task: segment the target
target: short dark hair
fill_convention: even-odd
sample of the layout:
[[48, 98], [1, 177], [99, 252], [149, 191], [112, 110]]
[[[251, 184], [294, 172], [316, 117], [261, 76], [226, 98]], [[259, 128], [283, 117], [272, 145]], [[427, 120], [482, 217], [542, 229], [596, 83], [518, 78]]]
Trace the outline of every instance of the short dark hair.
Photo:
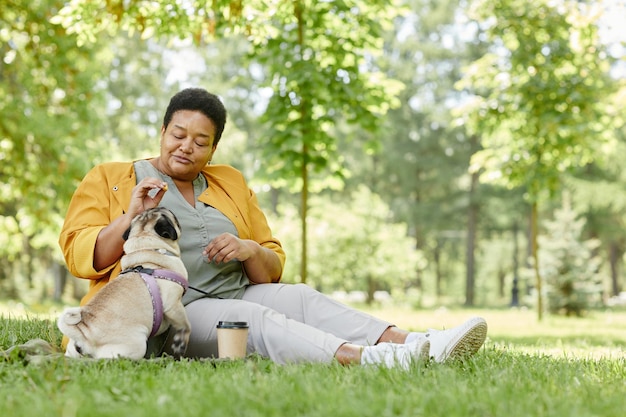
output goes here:
[[163, 123], [164, 128], [167, 128], [172, 119], [173, 115], [178, 111], [185, 110], [200, 111], [214, 123], [216, 130], [213, 146], [217, 145], [222, 135], [226, 123], [227, 113], [223, 104], [217, 95], [210, 93], [204, 89], [200, 88], [188, 88], [182, 90], [174, 95], [171, 99], [164, 116]]

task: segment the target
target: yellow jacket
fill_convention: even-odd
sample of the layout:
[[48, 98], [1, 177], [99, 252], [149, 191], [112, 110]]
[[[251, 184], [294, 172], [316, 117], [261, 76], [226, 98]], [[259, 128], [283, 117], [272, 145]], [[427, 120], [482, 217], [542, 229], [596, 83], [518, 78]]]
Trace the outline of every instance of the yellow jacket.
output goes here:
[[[81, 305], [85, 303], [111, 279], [119, 274], [121, 268], [119, 260], [105, 269], [97, 271], [93, 266], [96, 239], [100, 231], [116, 218], [122, 215], [130, 203], [131, 192], [136, 183], [136, 178], [132, 162], [111, 162], [96, 166], [85, 176], [72, 197], [59, 239], [59, 243], [69, 270], [74, 276], [91, 280], [88, 294], [81, 300]], [[240, 238], [254, 240], [264, 247], [271, 249], [277, 254], [284, 269], [285, 254], [279, 241], [273, 237], [265, 216], [260, 208], [255, 194], [247, 185], [242, 173], [232, 167], [225, 165], [208, 165], [201, 172], [207, 179], [209, 186], [198, 200], [214, 207], [230, 219], [237, 229]]]

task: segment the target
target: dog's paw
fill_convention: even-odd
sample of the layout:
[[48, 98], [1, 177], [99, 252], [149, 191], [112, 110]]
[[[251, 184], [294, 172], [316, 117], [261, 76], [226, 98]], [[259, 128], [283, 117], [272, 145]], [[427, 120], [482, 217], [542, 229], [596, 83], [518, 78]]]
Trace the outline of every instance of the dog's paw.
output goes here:
[[189, 334], [186, 330], [177, 330], [172, 339], [171, 347], [171, 351], [173, 356], [178, 359], [184, 355], [187, 349]]

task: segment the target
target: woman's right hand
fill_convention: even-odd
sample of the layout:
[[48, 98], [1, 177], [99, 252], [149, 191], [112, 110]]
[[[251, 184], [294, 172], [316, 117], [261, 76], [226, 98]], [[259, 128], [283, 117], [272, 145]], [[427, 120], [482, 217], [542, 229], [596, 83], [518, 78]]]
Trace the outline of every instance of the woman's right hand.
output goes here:
[[160, 179], [152, 177], [147, 177], [143, 179], [132, 189], [130, 202], [127, 213], [129, 214], [131, 219], [144, 211], [158, 206], [168, 188], [168, 184]]
[[132, 190], [130, 202], [127, 212], [115, 219], [107, 226], [101, 230], [97, 237], [94, 252], [94, 269], [98, 271], [102, 270], [120, 259], [123, 253], [123, 235], [133, 218], [144, 211], [158, 206], [168, 188], [166, 183], [159, 179], [151, 177], [148, 177], [140, 181]]

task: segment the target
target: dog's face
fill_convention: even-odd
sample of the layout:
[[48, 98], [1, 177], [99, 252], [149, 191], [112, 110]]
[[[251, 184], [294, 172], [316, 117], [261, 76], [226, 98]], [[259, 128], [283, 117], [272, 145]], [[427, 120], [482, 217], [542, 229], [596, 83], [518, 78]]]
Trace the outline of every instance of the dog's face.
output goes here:
[[[156, 207], [143, 212], [133, 218], [129, 227], [122, 236], [125, 240], [124, 247], [124, 255], [121, 260], [122, 269], [131, 269], [140, 265], [146, 268], [171, 269], [187, 277], [187, 272], [180, 258], [180, 251], [178, 240], [181, 234], [181, 229], [178, 219], [171, 211], [163, 207]], [[163, 258], [163, 254], [175, 255]]]
[[180, 225], [178, 220], [174, 214], [168, 209], [163, 207], [155, 207], [141, 213], [133, 218], [130, 226], [123, 235], [124, 240], [134, 237], [146, 236], [156, 234], [162, 238], [176, 241], [180, 235]]

